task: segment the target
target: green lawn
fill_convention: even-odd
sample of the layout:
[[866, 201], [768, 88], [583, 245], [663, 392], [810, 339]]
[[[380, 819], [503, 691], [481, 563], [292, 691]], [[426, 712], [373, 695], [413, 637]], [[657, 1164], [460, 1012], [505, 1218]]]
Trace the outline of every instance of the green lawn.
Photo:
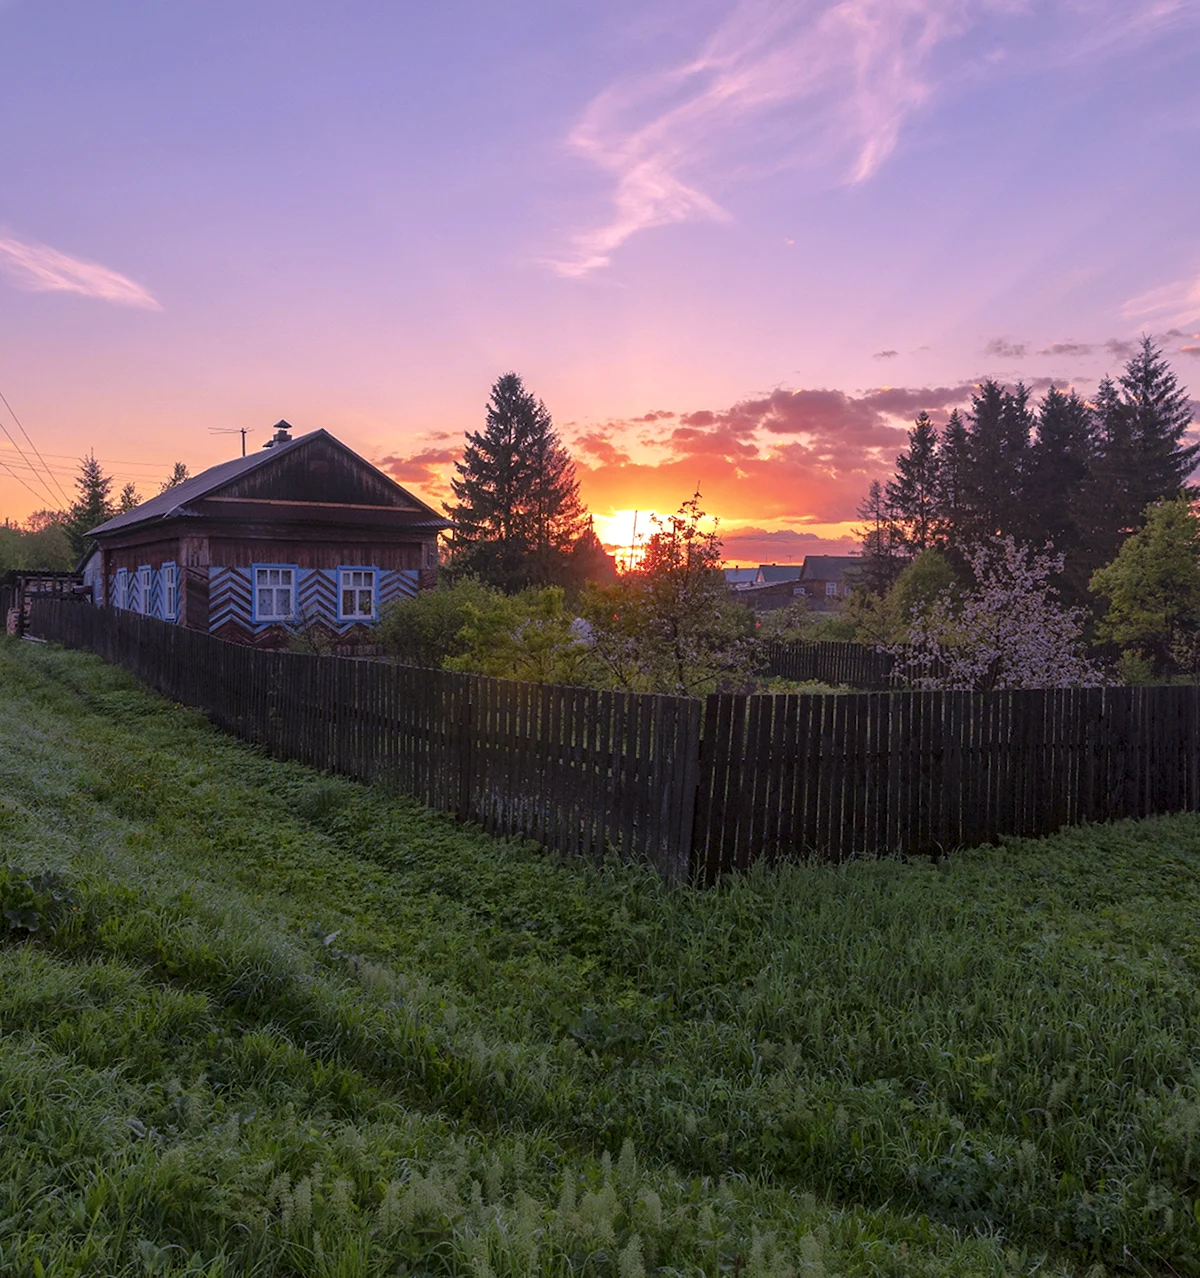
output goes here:
[[1200, 1274], [1200, 817], [1104, 826], [965, 854], [939, 864], [882, 862], [758, 871], [711, 890], [667, 889], [641, 869], [568, 864], [527, 845], [492, 839], [397, 798], [263, 757], [89, 656], [2, 640], [0, 664], [0, 1274], [384, 1274], [805, 1275]]

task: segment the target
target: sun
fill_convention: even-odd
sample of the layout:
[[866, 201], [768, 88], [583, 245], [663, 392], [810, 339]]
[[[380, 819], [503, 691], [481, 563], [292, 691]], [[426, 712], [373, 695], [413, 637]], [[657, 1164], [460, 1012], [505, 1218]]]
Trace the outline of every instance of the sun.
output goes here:
[[660, 517], [656, 511], [646, 510], [620, 509], [606, 515], [594, 515], [594, 523], [598, 537], [614, 554], [620, 569], [626, 570], [637, 563], [647, 538], [653, 530], [652, 518]]

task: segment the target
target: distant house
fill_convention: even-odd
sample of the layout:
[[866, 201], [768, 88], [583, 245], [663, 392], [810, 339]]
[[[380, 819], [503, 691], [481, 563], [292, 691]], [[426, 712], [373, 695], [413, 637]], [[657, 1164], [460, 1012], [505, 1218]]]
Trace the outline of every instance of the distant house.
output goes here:
[[810, 555], [800, 564], [764, 564], [759, 566], [754, 582], [746, 587], [736, 587], [739, 600], [757, 612], [772, 611], [787, 606], [797, 599], [804, 599], [811, 611], [830, 611], [853, 589], [855, 574], [862, 561], [856, 556]]
[[806, 555], [799, 583], [811, 608], [819, 609], [832, 606], [836, 600], [843, 598], [853, 589], [855, 575], [861, 567], [862, 561], [858, 556]]
[[84, 564], [84, 578], [97, 604], [135, 611], [231, 640], [267, 647], [283, 646], [295, 628], [317, 626], [347, 649], [371, 640], [371, 630], [386, 604], [436, 582], [436, 537], [450, 522], [322, 429], [293, 439], [287, 422], [280, 422], [272, 440], [256, 454], [219, 464], [89, 531], [96, 544]]
[[723, 569], [726, 585], [736, 589], [744, 589], [753, 585], [756, 580], [758, 569], [752, 568], [743, 568], [727, 567]]

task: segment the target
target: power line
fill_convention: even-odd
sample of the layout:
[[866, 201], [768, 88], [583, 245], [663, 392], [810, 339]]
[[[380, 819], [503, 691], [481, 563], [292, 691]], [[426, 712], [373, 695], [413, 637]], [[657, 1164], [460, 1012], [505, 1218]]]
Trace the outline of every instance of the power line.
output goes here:
[[[147, 466], [142, 469], [138, 463], [130, 463], [121, 467], [117, 474], [122, 475], [136, 474], [139, 469], [144, 471], [138, 477], [150, 480], [163, 474], [163, 468], [155, 466]], [[73, 475], [77, 473], [75, 467], [62, 463], [50, 463], [47, 469], [50, 474], [67, 475]], [[42, 473], [27, 460], [18, 460], [15, 456], [10, 456], [6, 459], [9, 465], [30, 470], [34, 477], [38, 477]]]
[[[29, 461], [26, 455], [1, 419], [0, 420], [0, 429], [9, 440], [23, 461], [29, 468], [32, 474], [45, 490], [46, 497], [36, 494], [39, 500], [48, 499], [53, 506], [58, 500], [37, 470]], [[10, 473], [14, 472], [6, 465], [6, 469], [10, 469]]]
[[[49, 474], [49, 469], [20, 419], [12, 408], [0, 389], [0, 399], [6, 407], [40, 461]], [[71, 503], [70, 499], [55, 476], [51, 475], [51, 478], [69, 507]]]
[[8, 466], [7, 463], [0, 459], [0, 464], [9, 474], [26, 488], [39, 501], [43, 500], [42, 496], [37, 492]]

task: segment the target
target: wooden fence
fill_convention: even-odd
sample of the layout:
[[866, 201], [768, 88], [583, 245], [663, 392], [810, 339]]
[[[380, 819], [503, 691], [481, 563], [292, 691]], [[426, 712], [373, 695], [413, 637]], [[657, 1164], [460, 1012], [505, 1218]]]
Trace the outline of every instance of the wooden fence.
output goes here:
[[847, 642], [792, 641], [763, 643], [761, 656], [764, 673], [797, 682], [814, 681], [863, 689], [888, 689], [896, 682], [893, 675], [894, 657], [862, 644]]
[[[761, 646], [761, 668], [764, 674], [799, 682], [810, 680], [864, 690], [900, 689], [906, 685], [904, 672], [896, 669], [896, 658], [871, 646], [847, 641], [800, 641], [768, 642]], [[1120, 655], [1119, 646], [1112, 643], [1090, 645], [1087, 656], [1103, 669], [1113, 669]], [[931, 661], [919, 666], [923, 676], [938, 676], [944, 669], [938, 661]]]
[[215, 723], [281, 756], [371, 782], [390, 784], [496, 833], [525, 835], [565, 854], [649, 859], [670, 880], [707, 880], [757, 861], [811, 854], [837, 861], [854, 854], [927, 853], [990, 842], [1002, 835], [1040, 835], [1070, 824], [1200, 808], [1200, 687], [1078, 689], [981, 693], [896, 691], [843, 695], [714, 695], [701, 700], [528, 684], [296, 653], [264, 653], [134, 614], [46, 599], [33, 603], [32, 632], [69, 646], [91, 648], [177, 701], [205, 708]]

